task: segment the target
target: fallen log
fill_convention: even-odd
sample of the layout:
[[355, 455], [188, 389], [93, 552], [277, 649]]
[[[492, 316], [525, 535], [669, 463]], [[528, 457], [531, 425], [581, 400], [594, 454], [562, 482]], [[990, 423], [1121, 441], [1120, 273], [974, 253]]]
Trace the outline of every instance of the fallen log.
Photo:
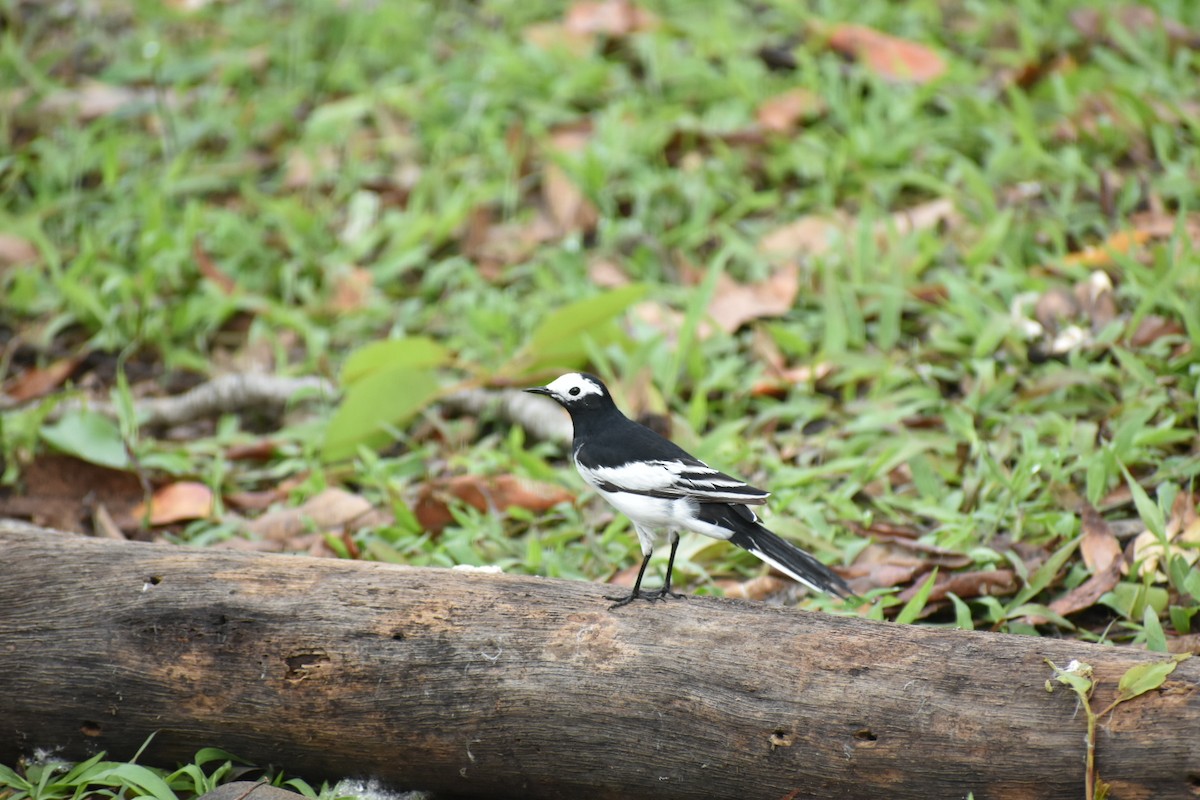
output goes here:
[[[545, 798], [819, 798], [872, 797], [1079, 798], [1083, 795], [1085, 719], [1071, 691], [1047, 692], [1048, 658], [1062, 666], [1075, 658], [1093, 665], [1098, 683], [1092, 707], [1107, 706], [1125, 669], [1162, 656], [1076, 642], [888, 624], [712, 598], [638, 604], [610, 612], [600, 585], [535, 578], [89, 539], [0, 523], [0, 764], [45, 747], [77, 760], [101, 749], [124, 760], [158, 730], [141, 762], [174, 766], [209, 744], [314, 779], [355, 775], [450, 796]], [[1101, 722], [1097, 768], [1117, 799], [1196, 797], [1200, 782], [1200, 658], [1181, 663], [1163, 687], [1121, 705]]]

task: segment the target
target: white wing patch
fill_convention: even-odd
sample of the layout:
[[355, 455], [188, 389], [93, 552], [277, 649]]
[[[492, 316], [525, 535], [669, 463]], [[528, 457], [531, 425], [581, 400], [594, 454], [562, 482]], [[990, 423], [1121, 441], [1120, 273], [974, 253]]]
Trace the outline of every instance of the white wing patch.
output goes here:
[[617, 467], [589, 467], [577, 462], [576, 466], [584, 480], [594, 487], [604, 490], [667, 497], [686, 497], [708, 502], [730, 502], [744, 504], [762, 504], [769, 495], [706, 465], [675, 460], [633, 461]]

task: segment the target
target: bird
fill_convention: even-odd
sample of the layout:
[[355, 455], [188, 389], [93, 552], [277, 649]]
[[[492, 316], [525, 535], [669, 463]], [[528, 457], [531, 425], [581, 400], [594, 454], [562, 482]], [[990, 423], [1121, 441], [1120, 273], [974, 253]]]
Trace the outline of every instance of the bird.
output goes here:
[[[672, 572], [681, 531], [688, 531], [731, 542], [813, 590], [850, 600], [855, 597], [847, 583], [819, 560], [765, 528], [750, 506], [765, 505], [770, 493], [713, 468], [654, 431], [626, 417], [616, 405], [604, 383], [593, 374], [576, 372], [566, 373], [546, 385], [523, 390], [553, 399], [569, 413], [573, 424], [572, 459], [581, 477], [606, 501], [632, 521], [644, 557], [632, 590], [627, 596], [606, 596], [614, 610], [640, 599], [651, 601], [685, 597], [672, 591]], [[671, 547], [662, 588], [644, 591], [640, 587], [655, 547], [656, 531], [666, 529]]]

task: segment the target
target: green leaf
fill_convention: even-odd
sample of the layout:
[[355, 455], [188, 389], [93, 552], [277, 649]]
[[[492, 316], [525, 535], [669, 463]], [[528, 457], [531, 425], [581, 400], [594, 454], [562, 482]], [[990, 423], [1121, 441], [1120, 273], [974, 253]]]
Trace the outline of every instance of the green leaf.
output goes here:
[[1183, 635], [1188, 635], [1191, 631], [1191, 621], [1197, 612], [1200, 612], [1200, 607], [1194, 606], [1183, 607], [1174, 605], [1169, 606], [1169, 613], [1172, 626], [1176, 633]]
[[117, 424], [99, 413], [88, 410], [77, 410], [66, 414], [55, 424], [44, 427], [41, 432], [42, 438], [56, 449], [91, 463], [116, 469], [129, 468], [129, 457]]
[[1173, 672], [1179, 663], [1191, 657], [1191, 653], [1184, 653], [1173, 656], [1170, 660], [1157, 662], [1139, 664], [1130, 668], [1122, 675], [1118, 687], [1118, 696], [1115, 702], [1123, 702], [1160, 687], [1164, 683], [1167, 676]]
[[523, 366], [529, 371], [554, 366], [569, 366], [579, 363], [587, 353], [582, 339], [604, 325], [645, 295], [648, 287], [642, 284], [634, 284], [569, 304], [548, 315], [535, 329], [521, 350], [524, 361]]
[[343, 399], [327, 427], [322, 453], [325, 461], [335, 461], [352, 456], [360, 445], [373, 446], [389, 441], [385, 426], [399, 426], [433, 402], [443, 391], [435, 373], [427, 369], [404, 367], [375, 372], [349, 386]]
[[1122, 463], [1120, 466], [1135, 503], [1139, 516], [1148, 529], [1161, 539], [1165, 536], [1165, 520], [1163, 514], [1157, 503], [1150, 499], [1143, 487], [1133, 477]]
[[[1060, 571], [1065, 563], [1079, 545], [1082, 537], [1077, 537], [1062, 546], [1041, 564], [1029, 578], [1025, 587], [1020, 591], [1008, 607], [1013, 608], [1023, 605], [1030, 599], [1045, 589]], [[1011, 612], [1007, 612], [1007, 616], [1014, 616]]]
[[450, 351], [429, 337], [405, 337], [405, 338], [377, 341], [358, 348], [350, 354], [343, 365], [340, 377], [341, 384], [346, 388], [370, 374], [381, 370], [405, 368], [431, 368], [446, 365], [451, 359]]
[[971, 610], [967, 603], [951, 592], [946, 594], [954, 606], [956, 619], [955, 627], [962, 630], [974, 630], [974, 624]]
[[123, 763], [87, 776], [89, 782], [113, 786], [130, 785], [136, 787], [157, 800], [178, 800], [177, 795], [158, 774], [139, 764]]
[[1143, 628], [1145, 632], [1147, 649], [1153, 652], [1167, 652], [1167, 642], [1157, 612], [1147, 604], [1143, 618]]
[[0, 787], [5, 787], [23, 791], [27, 791], [32, 785], [10, 768], [0, 764]]
[[938, 569], [935, 567], [926, 580], [900, 611], [895, 620], [897, 624], [910, 624], [915, 621], [925, 606], [937, 577]]
[[1184, 580], [1182, 588], [1193, 598], [1200, 601], [1200, 569], [1193, 569]]
[[[1055, 679], [1059, 682], [1070, 687], [1085, 702], [1088, 698], [1093, 686], [1093, 668], [1087, 663], [1072, 661], [1067, 668], [1060, 668], [1048, 659], [1044, 660], [1055, 671]], [[1050, 689], [1050, 685], [1047, 681], [1047, 688]]]

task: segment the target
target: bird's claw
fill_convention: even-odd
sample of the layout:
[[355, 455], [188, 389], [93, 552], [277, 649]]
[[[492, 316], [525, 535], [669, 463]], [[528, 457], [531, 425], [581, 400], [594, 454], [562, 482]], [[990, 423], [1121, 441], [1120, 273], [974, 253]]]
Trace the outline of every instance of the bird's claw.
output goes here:
[[686, 599], [687, 595], [671, 591], [667, 586], [656, 590], [646, 591], [636, 591], [624, 596], [603, 596], [608, 600], [616, 601], [609, 609], [613, 610], [622, 607], [631, 603], [635, 600], [640, 599], [652, 602], [664, 600], [668, 597], [679, 599]]

